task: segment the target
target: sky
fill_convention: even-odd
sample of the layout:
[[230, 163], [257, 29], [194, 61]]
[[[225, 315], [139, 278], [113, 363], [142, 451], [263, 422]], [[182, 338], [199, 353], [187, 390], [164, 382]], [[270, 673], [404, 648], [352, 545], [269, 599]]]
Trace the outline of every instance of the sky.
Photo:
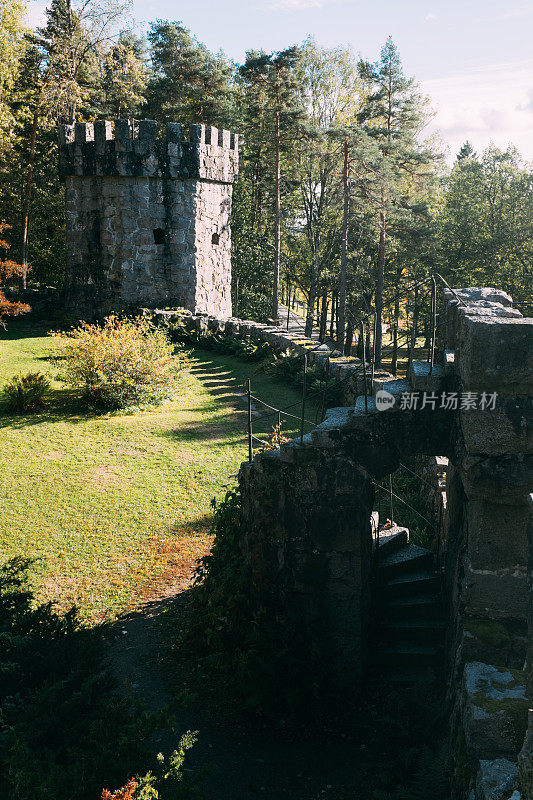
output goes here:
[[[143, 30], [155, 19], [179, 20], [213, 51], [222, 50], [235, 61], [242, 62], [247, 49], [280, 50], [311, 35], [324, 47], [349, 45], [366, 60], [377, 61], [383, 43], [390, 34], [399, 49], [406, 74], [416, 78], [422, 91], [430, 97], [435, 116], [427, 130], [428, 134], [438, 132], [452, 158], [467, 138], [479, 153], [491, 142], [503, 149], [512, 142], [526, 159], [533, 160], [533, 2], [517, 0], [346, 0], [177, 0], [134, 0], [133, 13], [137, 29]], [[41, 0], [29, 0], [27, 16], [29, 24], [41, 24], [46, 3]]]

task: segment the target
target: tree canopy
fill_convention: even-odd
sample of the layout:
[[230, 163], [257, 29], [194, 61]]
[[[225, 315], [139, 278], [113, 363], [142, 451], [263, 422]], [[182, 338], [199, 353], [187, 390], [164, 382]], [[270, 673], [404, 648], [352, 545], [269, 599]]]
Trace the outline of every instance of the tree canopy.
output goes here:
[[[353, 323], [358, 316], [380, 306], [403, 286], [438, 269], [452, 285], [486, 283], [508, 290], [519, 303], [527, 299], [531, 284], [533, 191], [531, 168], [511, 146], [503, 152], [492, 146], [480, 154], [466, 141], [449, 168], [424, 132], [432, 107], [411, 76], [406, 76], [397, 47], [389, 37], [375, 63], [358, 59], [349, 47], [323, 48], [310, 38], [280, 52], [268, 53], [250, 47], [242, 65], [206, 47], [180, 21], [156, 20], [143, 36], [129, 30], [127, 0], [52, 0], [46, 12], [46, 24], [34, 34], [23, 28], [23, 5], [16, 0], [0, 0], [0, 217], [11, 256], [32, 282], [62, 284], [65, 266], [63, 192], [57, 176], [57, 123], [110, 117], [210, 124], [240, 133], [240, 180], [234, 188], [232, 226], [233, 304], [238, 315], [264, 320], [279, 314], [279, 299], [297, 295], [307, 306], [306, 330], [317, 324], [349, 351], [354, 336]], [[386, 321], [397, 328], [402, 309], [397, 305], [392, 322], [389, 309]]]

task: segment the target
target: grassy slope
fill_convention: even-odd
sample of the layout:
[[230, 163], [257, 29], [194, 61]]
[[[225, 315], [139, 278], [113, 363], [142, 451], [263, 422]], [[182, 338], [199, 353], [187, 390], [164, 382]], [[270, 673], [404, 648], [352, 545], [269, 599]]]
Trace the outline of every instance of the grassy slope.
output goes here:
[[[246, 454], [244, 432], [246, 421], [244, 398], [235, 395], [235, 389], [256, 367], [225, 356], [197, 352], [191, 374], [185, 374], [179, 396], [157, 410], [124, 414], [91, 415], [84, 412], [73, 395], [56, 382], [50, 408], [41, 414], [28, 416], [0, 416], [1, 441], [0, 458], [0, 561], [21, 553], [38, 559], [34, 569], [42, 598], [58, 599], [62, 608], [76, 601], [87, 619], [102, 619], [132, 606], [153, 591], [156, 585], [190, 573], [191, 563], [209, 548], [210, 499], [221, 497]], [[48, 372], [46, 331], [21, 321], [0, 334], [0, 386], [15, 372], [37, 369]], [[273, 405], [294, 402], [298, 395], [260, 374], [253, 381], [253, 389]]]

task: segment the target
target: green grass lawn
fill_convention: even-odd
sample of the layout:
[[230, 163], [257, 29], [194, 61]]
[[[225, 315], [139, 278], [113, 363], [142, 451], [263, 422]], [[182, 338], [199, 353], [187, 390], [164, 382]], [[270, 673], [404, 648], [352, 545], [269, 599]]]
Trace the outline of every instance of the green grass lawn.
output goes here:
[[[208, 550], [212, 498], [221, 498], [246, 455], [246, 398], [239, 394], [244, 380], [253, 373], [252, 390], [273, 405], [285, 406], [299, 399], [297, 393], [263, 375], [259, 367], [228, 356], [197, 351], [191, 370], [183, 374], [180, 390], [174, 400], [152, 410], [131, 413], [87, 414], [75, 393], [55, 381], [49, 406], [42, 414], [8, 415], [0, 410], [0, 495], [2, 506], [0, 521], [0, 562], [18, 554], [36, 559], [33, 570], [40, 599], [56, 600], [61, 608], [77, 603], [85, 620], [103, 620], [138, 604], [162, 586], [188, 577], [194, 560]], [[45, 328], [18, 320], [0, 333], [0, 387], [16, 372], [38, 369], [52, 376], [55, 368], [46, 360], [50, 345]], [[256, 431], [269, 430], [275, 420], [254, 420]]]

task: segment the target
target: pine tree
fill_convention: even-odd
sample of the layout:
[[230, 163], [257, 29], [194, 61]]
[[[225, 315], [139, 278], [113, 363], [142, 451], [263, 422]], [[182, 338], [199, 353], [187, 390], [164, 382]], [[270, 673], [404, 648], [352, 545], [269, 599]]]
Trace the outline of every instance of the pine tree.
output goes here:
[[271, 315], [273, 320], [277, 320], [279, 315], [280, 265], [281, 261], [281, 213], [282, 157], [284, 152], [294, 144], [298, 132], [301, 128], [304, 113], [299, 92], [298, 76], [302, 55], [301, 48], [293, 47], [272, 54], [249, 52], [244, 65], [240, 69], [240, 73], [245, 82], [254, 87], [256, 97], [261, 98], [265, 132], [269, 132], [272, 138], [272, 156], [268, 145], [262, 149], [268, 159], [265, 170], [271, 172], [273, 158], [273, 201], [274, 235], [273, 280]]
[[153, 76], [147, 89], [148, 111], [153, 118], [190, 124], [201, 123], [222, 127], [230, 127], [233, 69], [222, 53], [213, 54], [203, 44], [198, 42], [180, 22], [158, 21], [152, 24], [148, 37], [150, 45]]
[[121, 32], [118, 41], [113, 45], [105, 56], [103, 65], [104, 71], [103, 85], [106, 96], [106, 107], [109, 113], [119, 118], [126, 117], [133, 119], [146, 102], [145, 93], [148, 81], [148, 71], [146, 61], [145, 45], [143, 40], [128, 32]]
[[0, 164], [13, 142], [15, 131], [15, 123], [11, 103], [16, 87], [21, 57], [24, 51], [23, 39], [24, 31], [22, 23], [24, 4], [15, 0], [0, 0]]
[[376, 321], [376, 363], [381, 361], [384, 284], [389, 230], [400, 216], [406, 219], [411, 215], [420, 212], [418, 201], [420, 192], [427, 194], [428, 185], [433, 179], [437, 154], [420, 144], [418, 137], [427, 119], [427, 104], [425, 98], [418, 93], [414, 80], [405, 77], [397, 48], [390, 37], [381, 51], [380, 62], [373, 65], [365, 61], [360, 62], [360, 77], [371, 85], [372, 90], [358, 118], [368, 138], [374, 141], [379, 151], [379, 163], [373, 167], [374, 174], [367, 182], [367, 186], [372, 186], [372, 192], [368, 194], [375, 208], [379, 239], [377, 260], [375, 297]]
[[472, 144], [467, 139], [460, 149], [457, 155], [457, 161], [459, 161], [470, 158], [477, 159], [477, 155], [475, 152]]

